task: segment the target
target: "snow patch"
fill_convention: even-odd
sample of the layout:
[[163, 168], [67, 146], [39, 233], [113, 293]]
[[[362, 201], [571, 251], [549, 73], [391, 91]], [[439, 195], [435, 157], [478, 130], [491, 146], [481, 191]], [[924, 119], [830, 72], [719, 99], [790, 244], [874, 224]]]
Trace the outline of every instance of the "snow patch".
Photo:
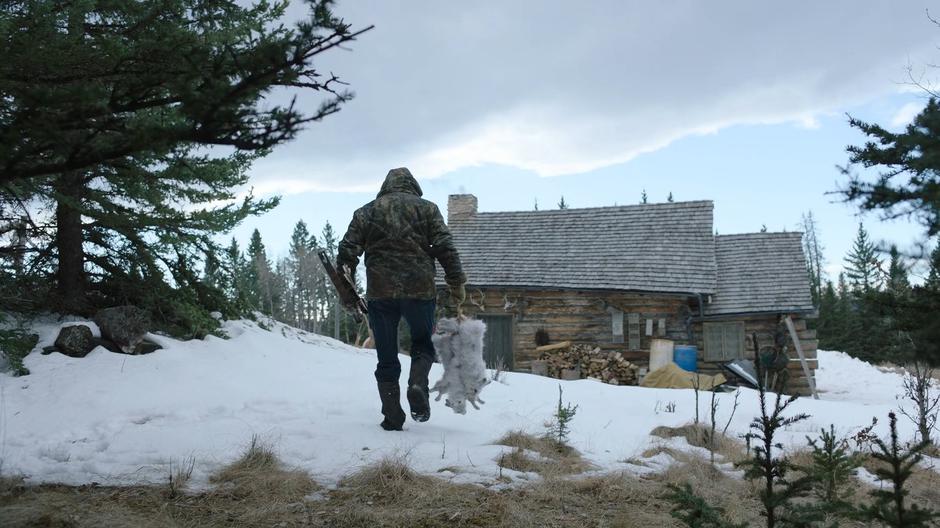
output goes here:
[[[228, 339], [213, 337], [185, 342], [159, 335], [147, 336], [165, 348], [139, 357], [113, 353], [99, 347], [83, 359], [33, 352], [24, 360], [32, 375], [20, 379], [0, 374], [0, 457], [4, 473], [25, 475], [29, 482], [126, 484], [165, 482], [175, 464], [194, 458], [193, 487], [206, 486], [209, 474], [238, 457], [255, 434], [271, 445], [287, 465], [308, 471], [316, 480], [330, 487], [347, 475], [386, 457], [404, 457], [415, 471], [454, 481], [505, 487], [505, 480], [525, 482], [537, 476], [498, 468], [499, 455], [506, 449], [493, 443], [512, 429], [540, 434], [557, 406], [558, 385], [563, 387], [566, 401], [579, 405], [569, 441], [599, 471], [625, 471], [638, 474], [663, 470], [675, 461], [665, 452], [643, 460], [635, 457], [655, 440], [648, 433], [657, 426], [677, 427], [693, 420], [694, 391], [615, 386], [588, 380], [562, 381], [521, 373], [503, 373], [503, 381], [487, 387], [487, 404], [477, 412], [458, 416], [438, 402], [432, 402], [432, 418], [426, 423], [407, 422], [404, 432], [390, 433], [377, 427], [381, 417], [374, 377], [375, 353], [269, 320], [224, 322], [222, 328]], [[895, 408], [900, 378], [840, 353], [820, 351], [818, 381], [823, 399], [800, 398], [789, 412], [808, 412], [813, 419], [780, 434], [784, 445], [803, 447], [807, 438], [832, 423], [841, 432], [855, 431], [879, 417], [878, 435], [886, 436], [887, 412]], [[742, 436], [757, 413], [756, 392], [744, 389], [728, 434]], [[61, 325], [89, 322], [73, 318], [66, 321], [50, 318], [35, 321], [32, 328], [41, 336], [38, 348], [52, 344]], [[733, 394], [717, 394], [719, 422], [725, 423], [733, 403]], [[707, 454], [677, 438], [665, 441], [670, 448], [702, 456]], [[662, 401], [676, 401], [677, 413], [656, 412]], [[902, 422], [902, 438], [913, 438], [913, 428]], [[442, 377], [440, 365], [432, 367], [431, 383]], [[706, 416], [708, 400], [699, 401], [701, 415]], [[402, 355], [403, 371], [408, 372], [409, 359]]]

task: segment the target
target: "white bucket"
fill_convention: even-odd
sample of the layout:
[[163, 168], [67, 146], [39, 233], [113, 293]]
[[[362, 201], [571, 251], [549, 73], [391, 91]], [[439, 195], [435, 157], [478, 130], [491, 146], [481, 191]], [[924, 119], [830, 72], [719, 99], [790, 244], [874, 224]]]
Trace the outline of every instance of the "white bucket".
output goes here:
[[673, 361], [674, 343], [672, 340], [664, 339], [652, 339], [651, 342], [649, 366], [649, 372], [652, 372], [667, 365]]

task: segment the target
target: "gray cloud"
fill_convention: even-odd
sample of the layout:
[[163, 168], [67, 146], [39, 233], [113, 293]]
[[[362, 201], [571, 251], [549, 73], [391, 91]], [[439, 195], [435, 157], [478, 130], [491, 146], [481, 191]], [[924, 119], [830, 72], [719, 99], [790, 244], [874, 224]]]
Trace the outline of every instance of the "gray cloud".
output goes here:
[[[348, 81], [358, 96], [338, 114], [312, 126], [296, 140], [255, 165], [253, 182], [260, 192], [288, 192], [371, 188], [391, 166], [408, 165], [421, 178], [435, 177], [460, 167], [486, 163], [499, 163], [533, 170], [544, 175], [570, 174], [625, 161], [686, 135], [713, 131], [732, 124], [801, 121], [811, 124], [814, 116], [899, 89], [907, 64], [923, 64], [935, 59], [940, 30], [928, 21], [922, 2], [832, 1], [752, 2], [651, 1], [597, 1], [577, 3], [552, 1], [470, 2], [348, 0], [336, 8], [355, 27], [377, 25], [347, 51], [334, 52], [319, 63]], [[301, 103], [315, 105], [315, 96], [302, 96]]]

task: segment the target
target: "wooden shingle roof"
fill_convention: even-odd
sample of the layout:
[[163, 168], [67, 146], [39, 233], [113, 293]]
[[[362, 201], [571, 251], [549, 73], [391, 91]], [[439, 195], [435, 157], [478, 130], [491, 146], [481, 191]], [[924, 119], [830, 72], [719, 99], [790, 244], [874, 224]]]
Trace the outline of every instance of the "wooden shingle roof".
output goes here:
[[718, 291], [713, 223], [713, 203], [709, 201], [685, 202], [542, 211], [477, 213], [469, 218], [451, 220], [449, 225], [471, 286], [564, 288], [712, 294]]
[[706, 315], [717, 315], [741, 313], [804, 311], [812, 311], [813, 307], [808, 277], [801, 242], [801, 232], [789, 233], [764, 233], [721, 235], [716, 237], [716, 254], [718, 270], [718, 290], [706, 308]]

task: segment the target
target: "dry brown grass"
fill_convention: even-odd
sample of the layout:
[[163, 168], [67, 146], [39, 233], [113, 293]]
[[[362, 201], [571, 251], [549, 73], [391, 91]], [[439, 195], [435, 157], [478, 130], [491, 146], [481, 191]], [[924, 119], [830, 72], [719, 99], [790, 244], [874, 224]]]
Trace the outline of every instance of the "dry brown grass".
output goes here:
[[[285, 469], [269, 449], [254, 442], [239, 459], [214, 475], [219, 489], [203, 494], [171, 497], [165, 487], [120, 488], [47, 486], [35, 487], [14, 486], [10, 493], [0, 494], [0, 527], [96, 527], [100, 526], [169, 527], [276, 526], [415, 528], [464, 528], [485, 526], [501, 528], [592, 527], [681, 527], [670, 515], [672, 505], [663, 498], [668, 484], [688, 484], [709, 503], [723, 508], [730, 520], [756, 526], [763, 522], [753, 485], [716, 470], [698, 455], [668, 450], [677, 462], [661, 474], [640, 478], [625, 474], [562, 477], [553, 475], [513, 488], [496, 490], [474, 485], [463, 485], [413, 472], [402, 458], [387, 458], [342, 478], [337, 489], [322, 494], [318, 500], [304, 498], [310, 488], [300, 485], [274, 486], [266, 491], [248, 483], [252, 479], [272, 485], [272, 474], [291, 480], [296, 473]], [[919, 468], [911, 480], [912, 497], [921, 504], [936, 504], [940, 499], [940, 474]], [[514, 436], [518, 448], [535, 450], [530, 438]], [[865, 498], [866, 488], [859, 485], [858, 500]]]
[[24, 484], [24, 480], [22, 476], [8, 476], [0, 475], [0, 494], [10, 493], [20, 487]]
[[524, 510], [518, 515], [523, 518], [529, 515], [537, 516], [525, 526], [570, 526], [591, 527], [596, 526], [631, 527], [674, 527], [683, 526], [670, 515], [672, 505], [664, 499], [665, 489], [663, 484], [654, 480], [645, 479], [623, 474], [609, 474], [585, 478], [549, 479], [518, 492], [524, 498], [531, 500], [531, 504], [521, 504], [526, 510], [538, 506], [540, 510], [533, 512]]
[[648, 448], [641, 453], [641, 459], [652, 458], [659, 455], [664, 453], [668, 455], [673, 458], [677, 458], [677, 452], [670, 448], [663, 445], [655, 445], [649, 448]]
[[[940, 504], [940, 468], [928, 468], [917, 466], [912, 471], [912, 475], [908, 480], [905, 487], [909, 492], [909, 499], [922, 507], [929, 507], [936, 510]], [[870, 456], [866, 456], [863, 460], [862, 466], [874, 475], [876, 468], [883, 467], [884, 463]], [[869, 499], [868, 492], [872, 489], [867, 486], [858, 486], [859, 490], [856, 496], [866, 501]]]
[[[930, 507], [936, 510], [936, 505], [940, 503], [940, 475], [935, 468], [918, 467], [913, 468], [912, 475], [907, 481], [906, 488], [909, 493], [908, 500], [922, 507]], [[853, 477], [845, 485], [844, 489], [850, 493], [846, 500], [854, 505], [866, 505], [871, 503], [872, 499], [870, 493], [874, 488], [868, 483]], [[804, 473], [798, 468], [809, 468], [813, 462], [811, 449], [805, 448], [786, 453], [788, 458], [797, 467], [796, 476]], [[885, 464], [868, 455], [861, 455], [862, 468], [873, 474], [877, 468]], [[836, 521], [846, 526], [856, 526], [856, 524], [846, 524], [845, 518], [831, 517], [826, 519], [826, 524]]]
[[730, 476], [712, 466], [708, 461], [692, 454], [676, 453], [676, 461], [663, 473], [649, 477], [664, 485], [670, 484], [680, 486], [689, 483], [695, 493], [705, 499], [707, 503], [724, 509], [727, 518], [736, 522], [745, 522], [750, 526], [758, 526], [764, 524], [760, 514], [761, 505], [757, 498], [755, 485], [750, 482]]
[[[500, 455], [497, 461], [501, 467], [523, 472], [534, 472], [544, 476], [557, 476], [581, 473], [588, 470], [592, 467], [581, 455], [577, 450], [565, 444], [561, 444], [551, 438], [539, 437], [520, 431], [509, 431], [494, 444], [516, 448], [511, 451]], [[529, 453], [535, 453], [539, 456], [533, 456]]]
[[[20, 489], [14, 495], [0, 497], [0, 523], [5, 527], [97, 527], [101, 526], [168, 527], [275, 526], [429, 528], [458, 528], [487, 526], [509, 528], [577, 527], [584, 528], [607, 526], [631, 527], [680, 526], [669, 516], [670, 505], [661, 499], [663, 483], [621, 475], [612, 475], [584, 478], [548, 478], [524, 487], [496, 491], [473, 485], [460, 485], [414, 473], [400, 459], [387, 459], [345, 477], [337, 489], [329, 492], [324, 500], [309, 501], [293, 496], [248, 496], [241, 498], [222, 490], [198, 495], [169, 498], [165, 488], [151, 487], [121, 488], [47, 486]], [[244, 472], [237, 472], [238, 478], [245, 478]]]
[[229, 493], [237, 497], [261, 497], [268, 494], [273, 499], [277, 497], [288, 497], [295, 501], [316, 490], [318, 486], [306, 472], [284, 467], [270, 446], [266, 445], [255, 436], [241, 457], [211, 476], [209, 482], [219, 485], [217, 493]]
[[309, 512], [303, 498], [319, 487], [306, 473], [285, 468], [270, 448], [254, 438], [242, 456], [212, 476], [211, 481], [217, 484], [216, 489], [203, 493], [186, 495], [179, 492], [191, 474], [187, 462], [172, 471], [169, 486], [141, 486], [120, 488], [92, 486], [73, 487], [50, 485], [31, 487], [20, 486], [7, 493], [0, 494], [0, 527], [98, 527], [102, 526], [163, 527], [298, 526], [309, 524]]
[[[660, 426], [653, 429], [649, 434], [662, 438], [683, 437], [690, 445], [710, 450], [709, 438], [712, 431], [704, 424], [687, 424], [679, 427]], [[722, 457], [721, 462], [737, 463], [745, 459], [748, 455], [745, 445], [737, 439], [726, 436], [717, 431], [715, 432], [714, 452]]]
[[406, 487], [410, 486], [415, 483], [430, 478], [416, 473], [408, 466], [405, 457], [386, 457], [375, 463], [345, 477], [340, 481], [340, 485], [350, 488], [369, 489], [381, 490], [385, 493], [396, 494]]
[[171, 465], [168, 484], [170, 496], [176, 496], [183, 492], [191, 479], [195, 464], [195, 457], [189, 457], [185, 462]]
[[400, 459], [385, 459], [344, 479], [338, 489], [330, 493], [329, 499], [316, 514], [324, 526], [409, 528], [414, 527], [440, 527], [455, 528], [484, 526], [532, 528], [550, 526], [590, 527], [611, 526], [631, 527], [650, 526], [678, 526], [669, 514], [669, 506], [661, 499], [660, 484], [622, 475], [613, 475], [585, 478], [547, 478], [523, 487], [495, 491], [472, 485], [460, 485], [413, 473]]
[[[454, 526], [471, 525], [486, 526], [496, 522], [495, 516], [501, 513], [498, 496], [478, 486], [455, 485], [436, 478], [417, 474], [410, 469], [403, 458], [385, 458], [342, 479], [338, 488], [330, 493], [329, 499], [316, 514], [324, 526], [370, 527], [377, 526], [443, 526], [451, 519]], [[485, 502], [488, 508], [480, 508]]]

